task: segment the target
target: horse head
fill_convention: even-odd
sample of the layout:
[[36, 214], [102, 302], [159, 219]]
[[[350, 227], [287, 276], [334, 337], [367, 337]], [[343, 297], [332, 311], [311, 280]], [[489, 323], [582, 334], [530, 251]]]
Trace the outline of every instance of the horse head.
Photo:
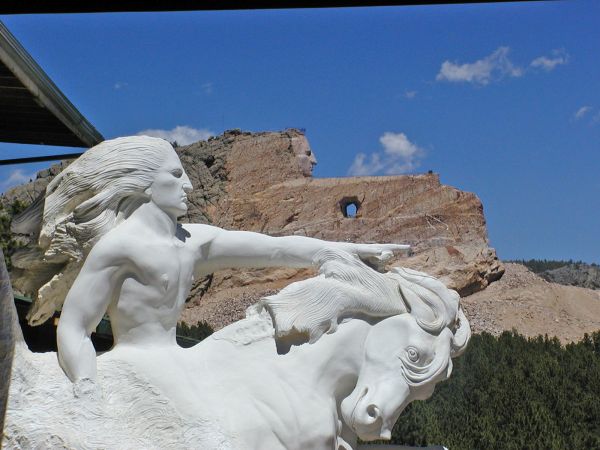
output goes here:
[[390, 276], [397, 279], [399, 292], [411, 313], [392, 316], [384, 319], [374, 325], [367, 336], [364, 348], [364, 359], [355, 388], [341, 403], [341, 410], [344, 421], [362, 440], [390, 439], [393, 427], [404, 408], [414, 400], [424, 400], [430, 397], [437, 383], [449, 378], [452, 368], [452, 358], [463, 352], [470, 336], [469, 324], [458, 302], [458, 293], [448, 289], [439, 281], [425, 274], [407, 269], [396, 269]]
[[372, 324], [364, 341], [362, 363], [354, 389], [340, 403], [341, 414], [346, 425], [363, 440], [390, 439], [392, 429], [401, 412], [412, 400], [429, 398], [436, 384], [449, 376], [452, 368], [451, 359], [464, 351], [470, 337], [469, 324], [460, 306], [459, 295], [435, 278], [421, 272], [403, 268], [394, 268], [391, 272], [380, 273], [367, 266], [357, 258], [344, 252], [328, 249], [319, 254], [315, 262], [319, 267], [319, 276], [289, 285], [277, 294], [261, 299], [261, 305], [270, 313], [275, 329], [275, 337], [302, 336], [309, 342], [316, 342], [324, 334], [334, 333], [340, 324], [355, 318], [365, 319]]

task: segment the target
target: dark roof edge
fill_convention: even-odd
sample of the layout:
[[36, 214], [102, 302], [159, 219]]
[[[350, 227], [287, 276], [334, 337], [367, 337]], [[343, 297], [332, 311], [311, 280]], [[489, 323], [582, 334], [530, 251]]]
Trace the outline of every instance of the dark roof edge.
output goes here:
[[243, 2], [238, 0], [154, 0], [142, 2], [138, 0], [122, 0], [118, 2], [107, 0], [99, 0], [92, 2], [70, 2], [61, 4], [57, 2], [28, 2], [13, 0], [3, 0], [0, 4], [0, 14], [34, 14], [57, 13], [85, 13], [173, 11], [216, 10], [280, 9], [311, 8], [359, 7], [382, 6], [412, 6], [436, 4], [481, 3], [515, 2], [534, 1], [549, 1], [547, 0], [373, 0], [369, 1], [361, 0], [251, 0]]
[[75, 107], [52, 81], [42, 69], [9, 31], [0, 20], [0, 59], [26, 87], [40, 105], [46, 108], [58, 119], [75, 134], [81, 142], [81, 147], [91, 147], [103, 141], [103, 137], [95, 128]]

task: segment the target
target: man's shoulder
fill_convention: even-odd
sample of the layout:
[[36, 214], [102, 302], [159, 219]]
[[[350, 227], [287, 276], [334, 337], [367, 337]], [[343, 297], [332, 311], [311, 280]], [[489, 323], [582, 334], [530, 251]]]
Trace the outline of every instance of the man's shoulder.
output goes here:
[[97, 257], [112, 259], [121, 259], [129, 256], [135, 253], [136, 249], [145, 247], [139, 243], [143, 243], [142, 237], [133, 233], [124, 233], [117, 229], [114, 229], [109, 232], [100, 238], [98, 242], [93, 247], [90, 253]]
[[215, 226], [204, 224], [179, 224], [177, 231], [177, 238], [184, 242], [185, 246], [195, 251], [200, 251], [210, 245], [217, 235], [223, 232], [224, 230]]
[[212, 239], [225, 230], [218, 227], [212, 225], [204, 224], [179, 224], [177, 231], [177, 236], [185, 240], [196, 241], [204, 241]]

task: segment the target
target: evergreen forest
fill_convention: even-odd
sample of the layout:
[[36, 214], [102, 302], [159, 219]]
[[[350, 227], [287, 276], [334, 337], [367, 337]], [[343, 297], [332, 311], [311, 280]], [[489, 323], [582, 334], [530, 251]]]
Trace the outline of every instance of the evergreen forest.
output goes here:
[[583, 266], [587, 266], [598, 267], [598, 264], [594, 263], [586, 263], [582, 261], [564, 260], [528, 259], [530, 260], [521, 259], [523, 260], [508, 260], [504, 262], [509, 262], [521, 264], [525, 266], [533, 272], [538, 274], [543, 272], [553, 270], [565, 266], [569, 265], [573, 265], [577, 268], [582, 265]]
[[[430, 400], [412, 402], [401, 415], [393, 431], [391, 444], [418, 446], [432, 446], [441, 445], [453, 450], [589, 450], [600, 449], [600, 331], [584, 336], [581, 341], [563, 346], [557, 337], [540, 336], [528, 339], [514, 331], [505, 331], [498, 337], [485, 333], [473, 335], [464, 354], [453, 360], [453, 370], [449, 379], [438, 384]], [[212, 329], [204, 322], [191, 327], [181, 324], [177, 333], [201, 340], [212, 333]]]
[[486, 333], [473, 335], [465, 354], [453, 360], [454, 368], [451, 377], [437, 386], [432, 397], [425, 401], [417, 401], [410, 404], [400, 417], [393, 431], [392, 443], [418, 446], [431, 445], [442, 445], [452, 450], [515, 450], [530, 449], [583, 450], [600, 449], [600, 331], [587, 335], [579, 342], [562, 346], [557, 338], [539, 337], [530, 340], [514, 332], [504, 331], [498, 338]]

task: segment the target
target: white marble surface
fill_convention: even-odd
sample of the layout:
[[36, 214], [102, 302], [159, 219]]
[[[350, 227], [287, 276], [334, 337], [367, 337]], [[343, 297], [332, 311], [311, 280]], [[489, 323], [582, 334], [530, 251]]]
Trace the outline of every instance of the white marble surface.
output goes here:
[[[88, 151], [48, 186], [40, 245], [51, 253], [86, 259], [73, 281], [54, 279], [54, 293], [38, 301], [36, 313], [41, 319], [60, 305], [60, 289], [67, 290], [58, 329], [58, 354], [31, 354], [21, 343], [18, 347], [7, 419], [6, 448], [30, 448], [40, 445], [80, 448], [355, 449], [357, 435], [364, 440], [389, 439], [393, 425], [408, 402], [430, 396], [436, 383], [450, 375], [452, 358], [464, 350], [471, 332], [460, 307], [458, 295], [428, 275], [399, 267], [383, 274], [379, 272], [394, 251], [407, 250], [406, 245], [335, 243], [297, 236], [275, 238], [251, 232], [229, 231], [207, 225], [177, 223], [177, 218], [187, 211], [187, 193], [193, 188], [173, 148], [164, 139], [132, 137], [107, 141]], [[249, 309], [247, 318], [218, 332], [190, 349], [179, 348], [175, 341], [175, 328], [193, 279], [223, 268], [282, 266], [305, 267], [315, 265], [320, 275], [291, 285]], [[116, 346], [98, 358], [89, 337], [106, 311], [111, 319]]]

